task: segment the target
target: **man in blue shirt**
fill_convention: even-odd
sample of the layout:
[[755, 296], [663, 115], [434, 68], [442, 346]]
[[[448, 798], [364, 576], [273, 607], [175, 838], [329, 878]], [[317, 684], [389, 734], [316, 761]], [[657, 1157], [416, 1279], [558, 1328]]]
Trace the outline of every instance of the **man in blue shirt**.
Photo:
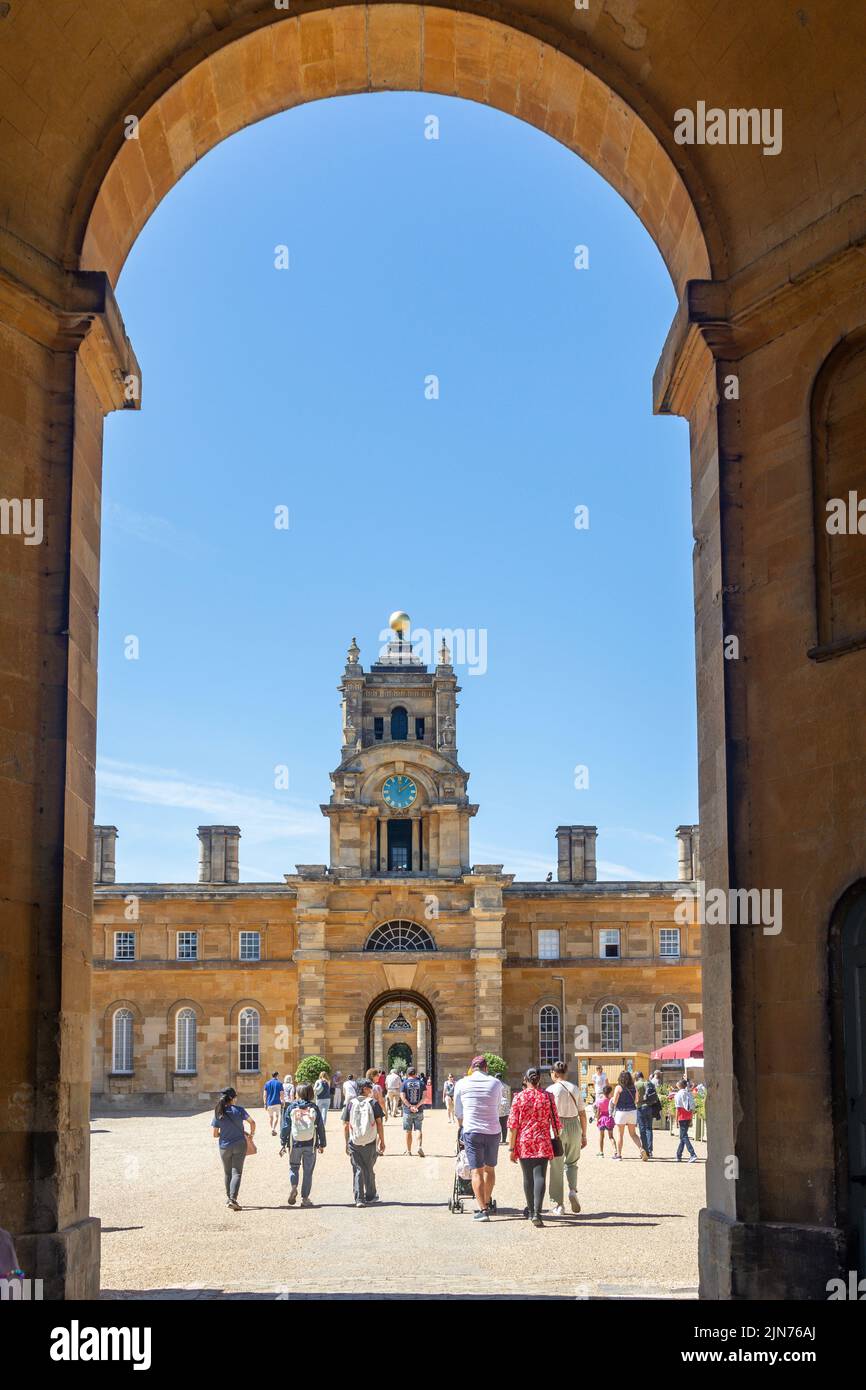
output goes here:
[[281, 1115], [281, 1100], [282, 1084], [279, 1078], [279, 1074], [275, 1071], [265, 1084], [263, 1090], [263, 1104], [270, 1119], [271, 1129], [271, 1135], [276, 1136], [278, 1132]]
[[407, 1075], [401, 1086], [403, 1117], [403, 1127], [406, 1137], [406, 1152], [411, 1156], [412, 1149], [413, 1133], [417, 1130], [419, 1137], [418, 1156], [423, 1157], [422, 1138], [424, 1084], [414, 1068], [410, 1066], [407, 1071]]

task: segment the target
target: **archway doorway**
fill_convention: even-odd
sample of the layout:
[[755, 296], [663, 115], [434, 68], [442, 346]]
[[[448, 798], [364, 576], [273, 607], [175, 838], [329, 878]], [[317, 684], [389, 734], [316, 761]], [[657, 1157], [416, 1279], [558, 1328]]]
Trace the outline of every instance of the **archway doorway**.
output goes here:
[[415, 991], [389, 990], [379, 995], [368, 1007], [365, 1020], [365, 1070], [373, 1066], [386, 1071], [396, 1056], [398, 1068], [413, 1065], [429, 1079], [434, 1104], [436, 1095], [436, 1015], [431, 1002], [423, 995]]
[[830, 964], [833, 1058], [833, 1124], [837, 1182], [837, 1222], [848, 1238], [848, 1268], [857, 1270], [858, 1279], [866, 1276], [866, 880], [859, 880], [842, 897], [833, 916], [830, 935]]

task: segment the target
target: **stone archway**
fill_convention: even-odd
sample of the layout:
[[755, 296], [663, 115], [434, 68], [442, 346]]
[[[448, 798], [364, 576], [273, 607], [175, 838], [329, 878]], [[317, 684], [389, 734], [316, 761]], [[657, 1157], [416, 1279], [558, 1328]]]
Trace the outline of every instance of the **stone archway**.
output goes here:
[[[387, 989], [372, 1000], [365, 1013], [365, 1070], [374, 1065], [386, 1066], [387, 1060], [387, 1028], [376, 1029], [377, 1018], [387, 1009], [395, 1013], [403, 1006], [408, 1006], [415, 1017], [412, 1021], [410, 1046], [413, 1056], [413, 1065], [425, 1071], [431, 1082], [434, 1105], [437, 1092], [437, 1021], [434, 1006], [426, 996], [414, 990]], [[399, 1041], [410, 1035], [402, 1031], [393, 1033], [394, 1040]], [[422, 1021], [426, 1025], [421, 1033]], [[404, 1016], [408, 1011], [403, 1007]]]
[[[453, 0], [455, 9], [351, 3], [286, 20], [270, 0], [153, 0], [142, 12], [69, 4], [60, 23], [51, 6], [15, 5], [3, 17], [4, 202], [0, 230], [0, 452], [10, 491], [44, 499], [48, 525], [39, 551], [0, 547], [5, 593], [2, 684], [4, 948], [8, 961], [8, 1050], [0, 1094], [4, 1194], [23, 1264], [44, 1280], [46, 1297], [94, 1297], [98, 1286], [98, 1224], [88, 1216], [89, 978], [102, 419], [107, 410], [134, 407], [138, 368], [111, 288], [137, 232], [164, 192], [220, 138], [298, 100], [408, 86], [491, 102], [561, 139], [609, 179], [644, 220], [670, 266], [681, 304], [655, 375], [654, 407], [689, 419], [691, 439], [703, 877], [717, 888], [779, 885], [786, 897], [783, 937], [705, 932], [707, 1065], [714, 1109], [700, 1256], [704, 1296], [819, 1297], [838, 1261], [831, 1126], [814, 1122], [814, 1097], [828, 1094], [827, 982], [814, 986], [826, 953], [826, 922], [847, 883], [866, 872], [866, 830], [862, 815], [862, 651], [815, 659], [814, 552], [808, 395], [822, 361], [841, 337], [864, 329], [866, 305], [860, 262], [866, 231], [860, 16], [843, 0], [826, 0], [818, 23], [804, 10], [771, 6], [759, 23], [744, 10], [724, 46], [716, 22], [682, 7], [557, 7], [516, 0], [493, 21], [483, 0]], [[784, 106], [794, 111], [778, 160], [744, 148], [676, 147], [671, 115], [694, 99], [697, 72], [710, 73], [718, 105]], [[807, 1155], [780, 1141], [783, 1125], [740, 1101], [764, 1088], [782, 1100], [789, 1131], [811, 1136]], [[840, 732], [809, 767], [807, 795], [792, 766], [826, 729]], [[139, 116], [146, 141], [122, 143], [127, 115]], [[724, 660], [725, 635], [736, 634], [745, 660]]]

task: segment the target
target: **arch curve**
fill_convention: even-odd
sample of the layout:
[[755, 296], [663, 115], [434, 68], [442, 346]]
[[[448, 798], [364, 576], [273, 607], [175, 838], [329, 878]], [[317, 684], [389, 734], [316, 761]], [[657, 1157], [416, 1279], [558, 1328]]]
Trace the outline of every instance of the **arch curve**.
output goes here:
[[394, 919], [383, 923], [373, 929], [362, 948], [366, 952], [395, 951], [415, 951], [434, 952], [438, 949], [432, 935], [425, 927], [408, 919]]
[[656, 242], [680, 297], [688, 280], [711, 278], [710, 257], [696, 206], [664, 145], [643, 118], [601, 78], [559, 48], [499, 20], [462, 11], [411, 4], [348, 5], [282, 18], [226, 43], [196, 63], [148, 105], [139, 118], [136, 139], [125, 139], [124, 120], [118, 119], [113, 154], [103, 146], [98, 165], [82, 182], [83, 192], [71, 220], [67, 258], [84, 270], [104, 270], [115, 285], [133, 242], [156, 206], [187, 170], [217, 144], [245, 126], [311, 100], [383, 90], [423, 91], [472, 100], [525, 120], [577, 153], [625, 198]]

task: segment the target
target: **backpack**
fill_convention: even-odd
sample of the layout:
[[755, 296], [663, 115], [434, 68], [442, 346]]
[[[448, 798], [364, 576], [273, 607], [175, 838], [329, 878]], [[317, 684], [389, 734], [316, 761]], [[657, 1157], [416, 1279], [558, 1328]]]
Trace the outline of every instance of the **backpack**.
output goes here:
[[324, 1099], [326, 1095], [330, 1095], [330, 1084], [320, 1078], [315, 1084], [314, 1091], [314, 1095], [319, 1099]]
[[404, 1084], [404, 1094], [409, 1105], [418, 1105], [421, 1101], [425, 1092], [419, 1077], [409, 1077]]
[[652, 1081], [648, 1081], [646, 1087], [644, 1094], [644, 1102], [654, 1119], [661, 1119], [662, 1112], [662, 1108], [657, 1089]]
[[317, 1135], [316, 1112], [314, 1108], [308, 1105], [303, 1105], [292, 1109], [290, 1126], [291, 1130], [291, 1138], [293, 1143], [314, 1141]]
[[357, 1097], [350, 1102], [349, 1120], [350, 1132], [350, 1143], [357, 1145], [363, 1145], [369, 1143], [376, 1133], [376, 1123], [371, 1098]]
[[684, 1089], [681, 1093], [684, 1103], [679, 1107], [691, 1113], [695, 1110], [694, 1100], [691, 1091]]

